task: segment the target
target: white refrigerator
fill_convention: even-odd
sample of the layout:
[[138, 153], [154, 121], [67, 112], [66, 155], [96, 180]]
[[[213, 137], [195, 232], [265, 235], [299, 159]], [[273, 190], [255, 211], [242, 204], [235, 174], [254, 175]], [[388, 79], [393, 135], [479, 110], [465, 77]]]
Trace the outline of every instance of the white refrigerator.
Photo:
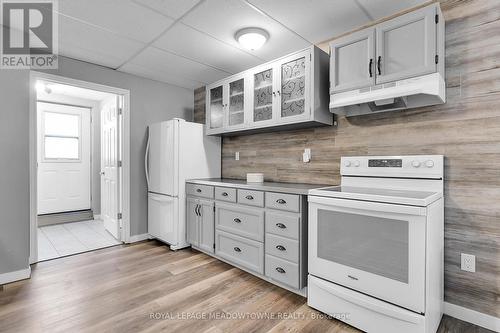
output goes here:
[[149, 126], [148, 137], [145, 159], [146, 178], [148, 187], [148, 233], [151, 238], [155, 238], [170, 245], [171, 249], [175, 250], [190, 246], [186, 240], [186, 203], [185, 180], [196, 178], [219, 178], [221, 174], [221, 142], [219, 137], [204, 136], [204, 125], [196, 123], [188, 122], [182, 119], [174, 119], [172, 120], [153, 124]]

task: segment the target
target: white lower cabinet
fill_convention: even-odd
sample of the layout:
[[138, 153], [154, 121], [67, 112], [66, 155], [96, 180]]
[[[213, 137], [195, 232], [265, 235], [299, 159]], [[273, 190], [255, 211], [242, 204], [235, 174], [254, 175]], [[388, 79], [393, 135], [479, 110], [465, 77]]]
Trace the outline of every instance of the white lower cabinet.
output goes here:
[[[307, 225], [307, 196], [294, 194], [260, 191], [238, 188], [233, 184], [224, 184], [224, 187], [210, 186], [205, 184], [187, 184], [188, 188], [195, 189], [203, 185], [204, 192], [191, 191], [187, 199], [187, 238], [193, 247], [278, 285], [305, 296], [305, 287], [307, 283], [307, 263], [306, 259], [307, 239], [306, 235]], [[210, 200], [195, 196], [194, 193], [214, 193], [215, 200]]]
[[207, 252], [213, 253], [215, 245], [214, 240], [214, 201], [191, 197], [187, 197], [187, 204], [186, 220], [187, 228], [187, 241], [191, 244]]
[[264, 248], [263, 243], [221, 231], [216, 231], [216, 254], [228, 260], [261, 274], [264, 274]]

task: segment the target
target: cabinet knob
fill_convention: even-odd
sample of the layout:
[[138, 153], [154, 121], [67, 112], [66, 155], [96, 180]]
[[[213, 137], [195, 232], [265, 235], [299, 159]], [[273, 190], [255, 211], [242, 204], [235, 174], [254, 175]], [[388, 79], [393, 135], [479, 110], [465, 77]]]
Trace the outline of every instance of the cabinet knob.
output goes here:
[[278, 203], [281, 204], [286, 204], [286, 201], [283, 199], [279, 199], [275, 201]]
[[286, 273], [286, 272], [283, 268], [279, 267], [276, 267], [276, 271], [282, 274]]
[[280, 251], [286, 251], [286, 248], [285, 247], [281, 245], [277, 245], [276, 248], [277, 249]]
[[236, 223], [241, 223], [241, 220], [239, 218], [235, 218], [232, 220]]
[[202, 191], [202, 190], [198, 188], [199, 189], [196, 189], [197, 194], [198, 193], [201, 193]]
[[251, 195], [247, 195], [245, 198], [248, 200], [252, 200], [255, 198]]
[[286, 227], [287, 226], [282, 223], [277, 223], [276, 225], [278, 228], [285, 229]]
[[225, 197], [229, 196], [228, 195], [228, 193], [227, 192], [223, 192], [221, 195]]
[[238, 247], [234, 247], [234, 251], [239, 252], [241, 252], [241, 249]]

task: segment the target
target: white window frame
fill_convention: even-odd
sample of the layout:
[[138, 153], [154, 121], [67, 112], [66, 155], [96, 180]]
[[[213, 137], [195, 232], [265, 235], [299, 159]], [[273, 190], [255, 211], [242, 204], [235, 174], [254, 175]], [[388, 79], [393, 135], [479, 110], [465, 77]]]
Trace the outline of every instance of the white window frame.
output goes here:
[[[41, 160], [44, 162], [79, 163], [82, 161], [82, 129], [82, 120], [80, 114], [72, 114], [60, 112], [52, 111], [42, 111], [42, 124], [41, 128], [43, 141], [41, 145], [41, 154], [42, 152]], [[47, 113], [69, 115], [78, 117], [78, 137], [73, 136], [57, 135], [47, 135], [45, 132], [45, 117]], [[47, 137], [60, 138], [67, 138], [78, 139], [78, 159], [66, 158], [47, 158], [45, 152], [45, 140]]]

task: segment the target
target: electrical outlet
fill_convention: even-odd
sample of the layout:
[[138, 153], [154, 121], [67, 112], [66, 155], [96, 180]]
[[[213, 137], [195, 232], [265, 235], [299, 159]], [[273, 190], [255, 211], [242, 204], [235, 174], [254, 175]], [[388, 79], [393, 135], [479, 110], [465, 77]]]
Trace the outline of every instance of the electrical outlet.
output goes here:
[[237, 162], [240, 158], [240, 153], [239, 152], [235, 152], [235, 159]]
[[472, 272], [475, 272], [475, 257], [474, 255], [461, 253], [461, 270]]

